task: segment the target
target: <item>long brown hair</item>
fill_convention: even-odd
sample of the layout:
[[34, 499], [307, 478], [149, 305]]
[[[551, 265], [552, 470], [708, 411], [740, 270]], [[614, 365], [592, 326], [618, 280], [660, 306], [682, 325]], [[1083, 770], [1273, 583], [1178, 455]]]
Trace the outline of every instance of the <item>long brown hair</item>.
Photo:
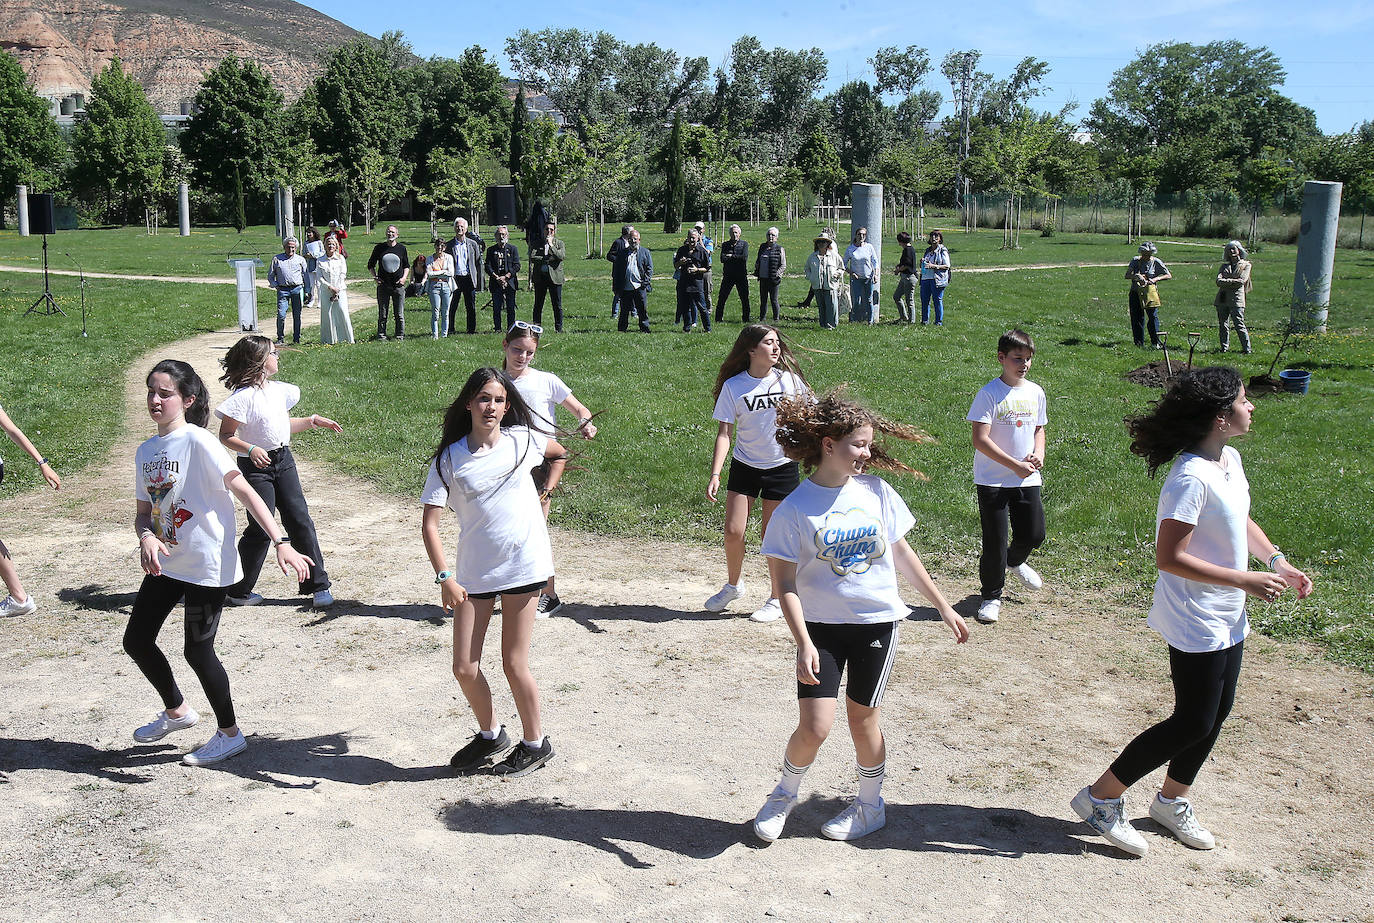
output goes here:
[[805, 377], [795, 356], [780, 330], [775, 326], [758, 323], [746, 325], [740, 332], [729, 353], [720, 368], [712, 393], [713, 400], [718, 399], [726, 381], [750, 367], [750, 354], [771, 331], [778, 336], [780, 352], [778, 361], [775, 366], [792, 373], [805, 383]]
[[[777, 428], [775, 437], [787, 457], [798, 462], [808, 469], [818, 468], [822, 457], [824, 437], [840, 440], [863, 425], [872, 426], [875, 433], [913, 442], [935, 442], [932, 437], [912, 426], [888, 420], [848, 398], [846, 386], [842, 384], [815, 402], [801, 396], [788, 396], [777, 405]], [[871, 456], [867, 465], [879, 469], [905, 472], [927, 481], [926, 475], [893, 458], [876, 439], [870, 448]]]
[[517, 426], [548, 434], [539, 424], [539, 416], [533, 412], [520, 394], [514, 383], [503, 370], [492, 367], [483, 367], [475, 370], [466, 382], [457, 397], [445, 411], [440, 441], [429, 460], [443, 476], [438, 464], [444, 454], [452, 445], [465, 438], [472, 432], [472, 415], [468, 405], [488, 382], [498, 381], [505, 390], [507, 409], [500, 425], [502, 430]]

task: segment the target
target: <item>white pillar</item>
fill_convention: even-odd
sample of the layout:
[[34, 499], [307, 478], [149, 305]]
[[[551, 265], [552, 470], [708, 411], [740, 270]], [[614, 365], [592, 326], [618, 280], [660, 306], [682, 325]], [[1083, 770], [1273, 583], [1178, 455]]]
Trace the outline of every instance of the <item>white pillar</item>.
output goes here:
[[[850, 234], [852, 243], [853, 231], [859, 227], [867, 227], [867, 240], [877, 252], [879, 266], [878, 282], [875, 286], [875, 291], [880, 288], [883, 277], [882, 266], [883, 220], [883, 184], [852, 183], [851, 229]], [[874, 316], [878, 314], [879, 299], [875, 295]]]
[[276, 236], [280, 240], [284, 235], [283, 231], [284, 229], [282, 211], [282, 190], [280, 184], [274, 184], [274, 224]]
[[180, 236], [186, 237], [190, 235], [189, 185], [183, 182], [178, 185], [179, 225]]
[[1317, 332], [1325, 332], [1337, 239], [1342, 183], [1310, 180], [1304, 183], [1303, 198], [1295, 273], [1292, 295], [1292, 315], [1294, 320], [1307, 319]]
[[281, 212], [283, 220], [283, 230], [282, 237], [295, 236], [295, 208], [293, 187], [287, 184], [282, 191], [282, 205]]
[[17, 186], [17, 208], [19, 235], [23, 237], [30, 236], [28, 202], [28, 187], [22, 184]]

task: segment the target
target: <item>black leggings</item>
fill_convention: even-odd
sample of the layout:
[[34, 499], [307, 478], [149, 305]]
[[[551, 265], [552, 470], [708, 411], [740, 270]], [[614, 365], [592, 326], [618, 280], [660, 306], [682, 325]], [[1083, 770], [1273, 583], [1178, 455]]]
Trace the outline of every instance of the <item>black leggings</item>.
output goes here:
[[1005, 569], [1023, 564], [1031, 552], [1045, 541], [1046, 531], [1040, 486], [1022, 487], [1001, 487], [976, 485], [982, 533], [982, 551], [979, 567], [982, 599], [997, 599], [1001, 597], [1005, 582]]
[[1168, 777], [1183, 785], [1192, 785], [1198, 771], [1207, 758], [1232, 707], [1242, 661], [1243, 641], [1230, 648], [1216, 652], [1188, 653], [1170, 647], [1170, 670], [1175, 692], [1175, 709], [1171, 716], [1136, 736], [1109, 768], [1122, 784], [1129, 786], [1168, 761]]
[[205, 587], [186, 583], [167, 576], [146, 575], [138, 592], [123, 639], [124, 650], [134, 661], [162, 698], [165, 708], [172, 709], [182, 705], [184, 698], [176, 683], [169, 663], [155, 641], [171, 610], [185, 598], [185, 658], [199, 679], [214, 712], [219, 728], [231, 727], [236, 724], [228, 677], [214, 650], [214, 643], [226, 594], [225, 587]]

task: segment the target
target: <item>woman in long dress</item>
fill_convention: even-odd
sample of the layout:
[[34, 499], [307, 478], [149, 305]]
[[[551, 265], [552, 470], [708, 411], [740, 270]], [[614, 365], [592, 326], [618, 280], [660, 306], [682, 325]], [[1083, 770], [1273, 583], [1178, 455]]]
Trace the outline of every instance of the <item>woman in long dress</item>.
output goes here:
[[321, 343], [330, 344], [343, 342], [354, 343], [354, 336], [349, 313], [346, 285], [347, 267], [346, 259], [340, 254], [338, 239], [330, 235], [325, 238], [325, 257], [317, 261], [316, 276], [317, 280], [316, 299], [321, 311], [320, 330]]

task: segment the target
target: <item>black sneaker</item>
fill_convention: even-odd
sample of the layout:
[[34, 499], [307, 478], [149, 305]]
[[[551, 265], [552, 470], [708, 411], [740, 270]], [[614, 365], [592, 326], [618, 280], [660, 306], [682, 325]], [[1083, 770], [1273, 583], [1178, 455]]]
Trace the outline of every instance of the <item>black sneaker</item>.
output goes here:
[[541, 593], [538, 600], [536, 610], [536, 618], [539, 619], [547, 618], [562, 608], [561, 600], [555, 595], [549, 595]]
[[473, 736], [470, 741], [455, 753], [450, 760], [451, 767], [460, 771], [470, 770], [482, 764], [486, 759], [507, 749], [510, 745], [510, 740], [503, 725], [494, 739], [486, 739], [479, 733]]
[[507, 778], [519, 778], [531, 773], [549, 761], [554, 754], [550, 739], [546, 735], [542, 744], [538, 749], [528, 748], [522, 741], [500, 762], [492, 768], [493, 774]]

